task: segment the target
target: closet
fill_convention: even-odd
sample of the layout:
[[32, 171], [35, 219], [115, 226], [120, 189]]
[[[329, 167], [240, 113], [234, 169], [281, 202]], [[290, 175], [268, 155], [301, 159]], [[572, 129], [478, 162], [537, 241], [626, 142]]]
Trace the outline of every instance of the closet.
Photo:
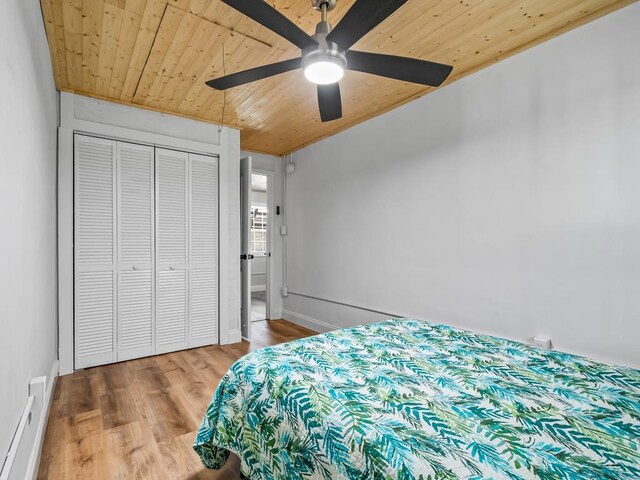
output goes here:
[[75, 369], [216, 343], [218, 338], [218, 166], [216, 157], [75, 134], [74, 139], [74, 293]]

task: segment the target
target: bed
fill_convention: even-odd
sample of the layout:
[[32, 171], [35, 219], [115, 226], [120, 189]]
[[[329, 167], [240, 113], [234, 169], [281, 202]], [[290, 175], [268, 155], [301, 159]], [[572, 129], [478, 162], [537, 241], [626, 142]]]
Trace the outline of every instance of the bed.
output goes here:
[[251, 480], [306, 479], [640, 479], [640, 370], [599, 363], [582, 357], [539, 349], [516, 342], [418, 320], [394, 319], [383, 322], [340, 330], [255, 351], [237, 361], [221, 381], [206, 412], [194, 446], [206, 468], [221, 468], [231, 451], [240, 458], [242, 473]]

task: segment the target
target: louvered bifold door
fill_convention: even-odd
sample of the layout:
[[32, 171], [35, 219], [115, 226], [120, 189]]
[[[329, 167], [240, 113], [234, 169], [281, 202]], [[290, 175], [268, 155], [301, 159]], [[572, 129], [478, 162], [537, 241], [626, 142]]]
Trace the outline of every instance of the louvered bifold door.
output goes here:
[[155, 152], [156, 158], [156, 354], [188, 348], [188, 285], [187, 266], [188, 244], [188, 170], [188, 153], [156, 148]]
[[217, 157], [189, 154], [189, 185], [190, 207], [189, 223], [190, 227], [189, 258], [189, 348], [218, 343], [218, 176]]
[[116, 307], [117, 276], [116, 261], [116, 142], [80, 135], [74, 135], [74, 292], [75, 368], [82, 368], [116, 361]]
[[154, 237], [154, 147], [118, 142], [117, 147], [118, 265], [118, 361], [155, 354], [154, 315], [154, 286], [155, 282]]

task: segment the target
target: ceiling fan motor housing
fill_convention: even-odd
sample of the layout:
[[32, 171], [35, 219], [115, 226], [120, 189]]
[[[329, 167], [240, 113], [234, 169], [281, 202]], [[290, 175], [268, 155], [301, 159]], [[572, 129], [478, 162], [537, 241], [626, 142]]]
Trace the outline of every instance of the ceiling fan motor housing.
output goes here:
[[326, 21], [322, 21], [317, 24], [316, 29], [316, 33], [310, 37], [319, 42], [317, 46], [312, 47], [302, 50], [302, 68], [305, 69], [308, 65], [319, 62], [326, 61], [334, 63], [346, 70], [347, 62], [345, 52], [334, 42], [327, 41], [327, 36], [331, 30], [331, 25]]

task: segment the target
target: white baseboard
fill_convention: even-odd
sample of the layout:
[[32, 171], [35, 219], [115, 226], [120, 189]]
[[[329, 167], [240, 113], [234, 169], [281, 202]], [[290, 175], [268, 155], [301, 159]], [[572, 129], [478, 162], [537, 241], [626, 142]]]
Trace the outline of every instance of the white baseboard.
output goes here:
[[282, 314], [282, 318], [286, 320], [309, 329], [316, 332], [320, 333], [324, 333], [330, 331], [338, 329], [339, 327], [319, 320], [305, 315], [300, 314], [287, 310], [283, 310]]
[[36, 479], [40, 462], [42, 448], [55, 386], [58, 374], [58, 361], [54, 360], [49, 377], [35, 377], [30, 380], [28, 400], [17, 431], [10, 447], [10, 453], [0, 475], [0, 479], [5, 480], [21, 479], [30, 480]]
[[53, 364], [48, 381], [45, 403], [38, 427], [35, 440], [32, 454], [25, 479], [35, 480], [37, 478], [45, 435], [52, 402], [53, 394], [57, 381], [59, 369], [59, 363], [57, 359]]
[[259, 292], [266, 291], [266, 285], [252, 285], [251, 288], [251, 292]]

